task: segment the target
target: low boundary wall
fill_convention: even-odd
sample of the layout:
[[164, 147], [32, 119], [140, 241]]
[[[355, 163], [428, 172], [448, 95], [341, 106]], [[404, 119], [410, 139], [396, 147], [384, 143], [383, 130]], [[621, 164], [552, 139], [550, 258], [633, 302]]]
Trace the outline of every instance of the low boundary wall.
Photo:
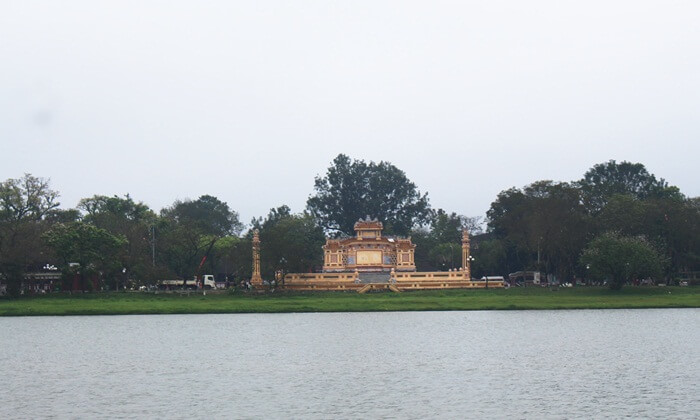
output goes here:
[[[451, 271], [446, 272], [400, 272], [392, 273], [392, 278], [387, 285], [392, 284], [400, 291], [415, 290], [455, 289], [500, 288], [504, 287], [503, 281], [491, 281], [467, 279], [463, 271]], [[338, 291], [353, 290], [358, 291], [368, 284], [359, 282], [359, 273], [291, 273], [285, 275], [283, 287], [288, 290], [309, 291], [315, 290], [320, 291]]]

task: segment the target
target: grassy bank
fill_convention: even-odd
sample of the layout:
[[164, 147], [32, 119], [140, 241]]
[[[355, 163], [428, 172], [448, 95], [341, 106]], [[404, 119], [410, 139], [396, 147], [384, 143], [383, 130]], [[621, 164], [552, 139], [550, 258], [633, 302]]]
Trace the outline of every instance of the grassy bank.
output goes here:
[[360, 295], [353, 292], [282, 293], [278, 292], [271, 294], [217, 293], [181, 295], [177, 294], [125, 293], [92, 294], [76, 295], [58, 294], [12, 299], [6, 298], [0, 299], [0, 316], [55, 315], [177, 314], [188, 313], [238, 313], [380, 311], [467, 310], [558, 309], [662, 308], [700, 307], [700, 288], [660, 287], [627, 287], [620, 291], [612, 291], [605, 288], [578, 288], [553, 290], [532, 287], [508, 289], [431, 291], [395, 293], [375, 293]]

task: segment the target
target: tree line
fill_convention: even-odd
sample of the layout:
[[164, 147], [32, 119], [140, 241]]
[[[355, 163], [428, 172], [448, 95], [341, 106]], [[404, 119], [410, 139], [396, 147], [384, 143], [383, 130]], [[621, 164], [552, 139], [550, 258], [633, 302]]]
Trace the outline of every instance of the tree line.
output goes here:
[[75, 209], [59, 209], [59, 193], [51, 188], [49, 180], [28, 174], [0, 183], [0, 278], [12, 295], [18, 293], [28, 274], [58, 267], [66, 279], [78, 280], [80, 290], [112, 289], [121, 284], [146, 285], [167, 278], [187, 278], [209, 272], [234, 282], [251, 277], [251, 242], [253, 228], [261, 232], [263, 277], [272, 278], [275, 271], [306, 272], [321, 269], [323, 244], [326, 236], [339, 237], [352, 235], [356, 219], [369, 215], [383, 221], [386, 235], [411, 236], [416, 246], [416, 269], [423, 271], [457, 269], [461, 264], [461, 229], [472, 232], [473, 276], [502, 275], [521, 270], [541, 271], [566, 282], [576, 278], [608, 282], [614, 289], [629, 281], [649, 277], [671, 281], [686, 271], [700, 271], [700, 199], [685, 197], [678, 189], [647, 171], [643, 164], [611, 161], [592, 166], [580, 180], [570, 182], [536, 181], [521, 188], [511, 188], [498, 193], [484, 219], [431, 208], [427, 193], [422, 193], [403, 171], [388, 162], [364, 162], [341, 154], [337, 156], [323, 176], [317, 176], [305, 210], [295, 214], [284, 204], [244, 226], [235, 210], [215, 196], [204, 195], [194, 200], [179, 200], [157, 212], [128, 195], [111, 197], [99, 195], [82, 199]]

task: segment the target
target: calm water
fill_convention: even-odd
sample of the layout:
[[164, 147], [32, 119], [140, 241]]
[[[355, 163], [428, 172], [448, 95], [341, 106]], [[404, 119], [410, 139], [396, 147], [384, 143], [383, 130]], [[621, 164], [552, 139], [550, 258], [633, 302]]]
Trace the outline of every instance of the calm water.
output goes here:
[[193, 315], [143, 316], [0, 318], [0, 418], [460, 418], [598, 418], [602, 417], [663, 418], [698, 418], [700, 411], [700, 309], [673, 309], [665, 310], [533, 311], [384, 313]]

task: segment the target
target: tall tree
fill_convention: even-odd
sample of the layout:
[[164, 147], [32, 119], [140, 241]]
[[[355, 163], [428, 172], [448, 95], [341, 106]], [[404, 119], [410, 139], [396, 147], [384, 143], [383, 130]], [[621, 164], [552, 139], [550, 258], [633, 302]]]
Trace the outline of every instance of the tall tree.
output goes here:
[[116, 196], [110, 197], [99, 195], [83, 199], [79, 202], [78, 207], [86, 213], [83, 220], [107, 231], [114, 235], [123, 236], [128, 241], [121, 256], [122, 268], [126, 270], [129, 277], [141, 282], [147, 277], [152, 277], [154, 270], [151, 251], [152, 239], [152, 230], [156, 223], [157, 215], [141, 202], [135, 202], [128, 194], [123, 198]]
[[54, 226], [44, 234], [47, 243], [61, 260], [61, 267], [64, 273], [70, 273], [70, 263], [78, 263], [78, 273], [80, 277], [82, 290], [86, 290], [86, 277], [92, 273], [116, 273], [121, 266], [120, 255], [127, 241], [122, 235], [114, 236], [106, 230], [84, 222], [73, 222], [71, 223], [61, 223]]
[[217, 198], [209, 195], [204, 195], [195, 200], [176, 201], [170, 208], [163, 209], [161, 215], [179, 223], [186, 223], [196, 228], [202, 233], [211, 235], [222, 236], [229, 234], [238, 234], [242, 230], [243, 226], [239, 219], [238, 215], [235, 211], [231, 210], [227, 203], [221, 201]]
[[427, 194], [421, 194], [414, 183], [409, 180], [404, 172], [387, 162], [367, 163], [362, 160], [353, 160], [341, 153], [335, 159], [324, 177], [316, 177], [314, 186], [315, 194], [307, 200], [307, 209], [327, 232], [349, 235], [353, 234], [353, 227], [358, 218], [368, 215], [377, 218], [384, 223], [386, 233], [406, 235], [416, 226], [428, 222], [429, 214], [429, 206]]
[[249, 247], [243, 239], [237, 236], [232, 235], [228, 235], [218, 240], [214, 245], [209, 259], [207, 268], [214, 274], [220, 278], [232, 281], [240, 280], [243, 274], [249, 267], [251, 257], [241, 258], [241, 247]]
[[471, 265], [472, 276], [476, 278], [493, 275], [506, 277], [510, 273], [522, 268], [521, 266], [510, 266], [505, 241], [501, 239], [496, 238], [491, 234], [483, 234], [472, 238], [472, 249], [471, 254], [474, 259]]
[[159, 246], [159, 255], [174, 273], [184, 278], [190, 277], [196, 274], [199, 265], [203, 258], [207, 258], [217, 240], [230, 235], [236, 235], [241, 232], [242, 226], [236, 212], [231, 210], [227, 204], [212, 196], [205, 195], [196, 200], [176, 201], [172, 206], [161, 211], [162, 220], [159, 226], [160, 235]]
[[692, 205], [692, 201], [685, 199], [663, 198], [653, 198], [646, 201], [646, 222], [647, 230], [645, 234], [655, 244], [657, 249], [662, 250], [667, 261], [667, 274], [669, 278], [676, 276], [682, 271], [695, 271], [700, 270], [700, 210]]
[[585, 173], [583, 178], [579, 181], [583, 194], [584, 203], [591, 213], [596, 213], [602, 210], [613, 195], [627, 194], [640, 199], [678, 195], [680, 191], [675, 187], [669, 187], [664, 179], [657, 179], [654, 175], [649, 173], [643, 164], [624, 161], [617, 163], [614, 159], [607, 162], [595, 165]]
[[532, 269], [551, 272], [563, 279], [569, 279], [577, 269], [578, 257], [590, 234], [590, 218], [581, 203], [580, 191], [576, 187], [566, 183], [554, 183], [550, 181], [539, 181], [527, 186], [522, 190], [514, 188], [500, 193], [488, 212], [489, 226], [498, 239], [504, 240], [508, 255], [517, 259], [517, 264], [510, 263], [523, 269]]
[[49, 180], [26, 174], [22, 178], [6, 180], [0, 184], [0, 275], [7, 281], [8, 291], [12, 296], [18, 294], [26, 271], [45, 263], [48, 256], [40, 236], [46, 229], [48, 225], [46, 221], [47, 215], [51, 214], [59, 204], [57, 200], [59, 193], [51, 189]]
[[652, 198], [641, 200], [630, 195], [616, 195], [610, 199], [597, 218], [598, 231], [616, 231], [626, 235], [637, 236], [642, 235], [650, 240], [668, 261], [666, 276], [672, 277], [681, 271], [700, 269], [700, 210], [693, 205], [692, 201], [675, 197], [659, 198]]
[[466, 217], [453, 212], [449, 213], [442, 209], [438, 209], [430, 213], [429, 229], [421, 227], [412, 231], [411, 236], [416, 247], [415, 256], [417, 268], [424, 271], [441, 270], [461, 267], [462, 263], [461, 256], [461, 249], [462, 231], [466, 229], [473, 235], [481, 234], [481, 222], [480, 217]]
[[267, 278], [272, 278], [274, 271], [279, 270], [286, 272], [310, 272], [316, 267], [322, 265], [323, 259], [322, 247], [326, 241], [323, 229], [319, 226], [311, 215], [307, 213], [297, 214], [292, 214], [290, 208], [284, 205], [275, 209], [271, 209], [266, 218], [255, 222], [254, 226], [260, 230], [263, 275]]
[[461, 243], [462, 232], [465, 228], [473, 235], [481, 233], [479, 217], [471, 218], [453, 213], [448, 213], [442, 209], [439, 209], [431, 213], [430, 224], [431, 232], [437, 242], [442, 243]]

